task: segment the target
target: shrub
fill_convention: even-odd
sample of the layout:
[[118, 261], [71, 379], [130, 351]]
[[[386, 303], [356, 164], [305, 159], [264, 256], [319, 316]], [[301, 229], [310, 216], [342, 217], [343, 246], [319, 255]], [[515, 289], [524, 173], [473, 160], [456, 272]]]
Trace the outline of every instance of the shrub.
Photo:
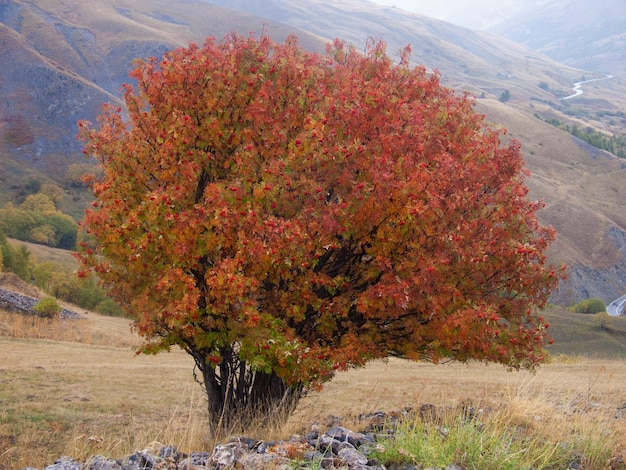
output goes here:
[[99, 314], [108, 316], [117, 317], [124, 317], [125, 315], [124, 311], [121, 308], [115, 301], [107, 297], [102, 300], [97, 306], [95, 310]]
[[606, 311], [606, 307], [604, 303], [601, 299], [595, 298], [591, 298], [582, 301], [575, 305], [573, 308], [576, 313], [592, 314]]
[[55, 297], [71, 303], [78, 304], [82, 288], [82, 282], [75, 276], [66, 272], [60, 272], [58, 273], [54, 273], [50, 282], [49, 293]]
[[57, 317], [61, 310], [61, 307], [57, 301], [54, 297], [44, 297], [36, 304], [34, 308], [35, 312], [44, 317], [48, 318], [52, 318]]
[[2, 251], [3, 265], [3, 269], [13, 272], [15, 274], [23, 280], [30, 282], [31, 278], [31, 268], [29, 259], [30, 255], [29, 251], [25, 246], [15, 247], [6, 241], [4, 242], [0, 242], [0, 251]]
[[605, 311], [601, 312], [598, 312], [594, 314], [593, 320], [595, 325], [601, 330], [610, 330], [613, 324], [613, 318]]

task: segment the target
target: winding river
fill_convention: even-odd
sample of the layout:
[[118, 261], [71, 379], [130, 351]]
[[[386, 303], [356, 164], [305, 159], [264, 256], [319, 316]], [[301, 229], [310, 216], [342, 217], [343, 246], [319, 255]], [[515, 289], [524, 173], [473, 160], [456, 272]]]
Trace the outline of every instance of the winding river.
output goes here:
[[574, 93], [568, 96], [561, 98], [561, 100], [567, 100], [578, 96], [582, 94], [583, 94], [583, 92], [582, 85], [587, 83], [592, 82], [609, 79], [615, 77], [612, 75], [606, 75], [605, 77], [587, 80], [582, 81], [578, 82], [575, 83], [573, 89]]

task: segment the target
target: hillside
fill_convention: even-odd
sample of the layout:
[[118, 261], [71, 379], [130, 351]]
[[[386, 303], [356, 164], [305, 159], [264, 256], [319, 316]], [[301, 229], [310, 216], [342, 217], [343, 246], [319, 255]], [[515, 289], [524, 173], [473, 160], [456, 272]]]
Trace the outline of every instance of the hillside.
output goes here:
[[626, 32], [624, 28], [626, 21], [626, 4], [621, 0], [604, 0], [600, 3], [595, 0], [579, 0], [567, 3], [567, 8], [563, 9], [563, 2], [558, 0], [549, 0], [541, 4], [535, 3], [519, 10], [516, 15], [490, 27], [489, 31], [526, 45], [562, 63], [584, 70], [624, 76], [626, 72]]
[[[133, 58], [157, 56], [168, 50], [185, 45], [191, 40], [201, 42], [208, 36], [222, 37], [236, 27], [242, 33], [254, 32], [259, 34], [266, 28], [278, 41], [283, 39], [295, 29], [243, 13], [236, 13], [219, 7], [191, 1], [180, 4], [164, 0], [152, 1], [147, 4], [138, 0], [71, 2], [44, 0], [35, 3], [19, 0], [0, 1], [0, 63], [12, 65], [0, 68], [0, 151], [1, 161], [10, 158], [58, 179], [70, 163], [81, 160], [82, 143], [76, 141], [76, 122], [81, 119], [95, 120], [103, 103], [118, 101], [120, 86], [127, 81]], [[316, 38], [302, 31], [297, 31], [306, 47], [322, 47], [323, 43]]]
[[[445, 84], [477, 96], [477, 108], [492, 124], [509, 129], [509, 136], [521, 141], [531, 175], [527, 181], [533, 198], [544, 199], [547, 208], [540, 215], [542, 222], [556, 227], [560, 235], [549, 256], [556, 263], [570, 265], [569, 278], [552, 300], [567, 304], [591, 296], [608, 301], [622, 294], [626, 283], [626, 217], [623, 210], [626, 189], [622, 183], [625, 161], [599, 150], [544, 122], [551, 119], [610, 136], [626, 133], [626, 80], [617, 77], [584, 85], [584, 95], [566, 101], [559, 99], [571, 93], [574, 81], [601, 76], [561, 64], [529, 48], [486, 32], [478, 32], [397, 9], [379, 6], [365, 0], [236, 0], [192, 1], [86, 0], [41, 0], [36, 4], [21, 0], [0, 1], [0, 62], [12, 65], [0, 68], [0, 178], [2, 182], [0, 204], [23, 197], [31, 181], [52, 178], [62, 182], [68, 164], [81, 160], [81, 143], [75, 140], [77, 119], [95, 120], [103, 101], [116, 101], [121, 83], [126, 81], [133, 57], [157, 56], [166, 50], [195, 41], [200, 42], [207, 36], [223, 37], [229, 31], [260, 34], [265, 32], [279, 41], [294, 31], [305, 48], [321, 50], [328, 41], [338, 36], [362, 48], [369, 36], [386, 40], [390, 54], [411, 43], [413, 61], [439, 71]], [[86, 200], [74, 195], [77, 205]], [[504, 104], [501, 99], [505, 91], [509, 98]]]
[[520, 99], [528, 99], [531, 95], [544, 99], [553, 99], [553, 93], [537, 87], [540, 81], [547, 82], [552, 90], [561, 90], [565, 94], [575, 79], [580, 76], [580, 71], [566, 67], [513, 42], [489, 33], [475, 31], [392, 7], [381, 6], [366, 0], [338, 0], [331, 2], [320, 0], [204, 0], [209, 4], [222, 6], [235, 11], [251, 13], [307, 31], [329, 40], [339, 37], [362, 48], [370, 37], [383, 39], [388, 45], [388, 52], [393, 55], [407, 45], [411, 45], [413, 62], [441, 72], [445, 83], [459, 90], [466, 90], [478, 95], [484, 92], [497, 98], [506, 87]]

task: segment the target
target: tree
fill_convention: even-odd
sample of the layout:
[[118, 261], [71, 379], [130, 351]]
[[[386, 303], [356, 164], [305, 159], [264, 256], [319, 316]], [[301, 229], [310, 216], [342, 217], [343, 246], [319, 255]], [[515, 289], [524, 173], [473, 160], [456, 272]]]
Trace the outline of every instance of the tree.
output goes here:
[[25, 246], [21, 245], [18, 247], [13, 246], [10, 242], [7, 241], [4, 235], [0, 235], [0, 250], [2, 251], [3, 269], [8, 270], [14, 273], [23, 280], [30, 282], [31, 278], [31, 268], [29, 260], [30, 256], [30, 252]]
[[42, 184], [39, 192], [45, 195], [54, 203], [55, 207], [63, 200], [64, 196], [64, 190], [59, 186], [55, 184]]
[[5, 234], [8, 237], [27, 240], [30, 232], [37, 224], [31, 213], [15, 206], [10, 202], [0, 209], [0, 228]]
[[0, 209], [0, 229], [5, 231], [8, 236], [22, 240], [64, 249], [75, 249], [78, 229], [78, 225], [70, 215], [64, 214], [56, 209], [52, 200], [46, 194], [38, 193], [34, 195], [29, 195], [23, 203], [17, 208], [11, 203]]
[[55, 204], [51, 198], [45, 194], [41, 193], [32, 194], [28, 196], [20, 206], [20, 209], [27, 211], [42, 212], [53, 212], [57, 210]]
[[105, 174], [94, 186], [95, 201], [82, 222], [97, 249], [85, 245], [78, 258], [98, 275], [124, 309], [134, 316], [134, 327], [146, 340], [141, 350], [150, 354], [179, 345], [192, 356], [203, 379], [213, 426], [233, 424], [248, 410], [264, 413], [289, 412], [303, 393], [331, 379], [335, 371], [363, 365], [370, 360], [390, 356], [438, 361], [444, 358], [496, 361], [514, 368], [531, 367], [541, 361], [547, 325], [534, 309], [542, 307], [561, 274], [545, 264], [544, 251], [555, 234], [539, 226], [535, 214], [542, 204], [528, 201], [519, 143], [500, 148], [499, 134], [472, 111], [472, 100], [441, 86], [438, 75], [428, 75], [423, 67], [410, 68], [408, 47], [397, 65], [386, 55], [384, 43], [371, 41], [364, 56], [338, 40], [323, 55], [304, 52], [292, 36], [280, 45], [267, 39], [231, 37], [169, 52], [162, 60], [140, 61], [131, 75], [138, 87], [125, 86], [126, 109], [106, 105], [98, 129], [81, 122], [86, 153], [100, 160]]
[[73, 250], [76, 248], [76, 244], [78, 225], [70, 215], [58, 211], [45, 214], [46, 223], [53, 228], [55, 236], [53, 242], [53, 246], [63, 249], [69, 250]]

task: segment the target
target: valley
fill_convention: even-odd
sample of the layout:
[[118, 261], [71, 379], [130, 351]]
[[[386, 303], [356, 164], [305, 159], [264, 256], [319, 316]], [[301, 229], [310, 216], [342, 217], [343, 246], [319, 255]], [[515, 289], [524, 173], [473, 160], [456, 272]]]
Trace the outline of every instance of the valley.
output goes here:
[[579, 96], [584, 93], [583, 86], [585, 84], [598, 81], [603, 80], [614, 78], [613, 74], [605, 76], [606, 77], [585, 80], [575, 83], [573, 89], [572, 87], [573, 94], [560, 98], [563, 100], [568, 100]]

